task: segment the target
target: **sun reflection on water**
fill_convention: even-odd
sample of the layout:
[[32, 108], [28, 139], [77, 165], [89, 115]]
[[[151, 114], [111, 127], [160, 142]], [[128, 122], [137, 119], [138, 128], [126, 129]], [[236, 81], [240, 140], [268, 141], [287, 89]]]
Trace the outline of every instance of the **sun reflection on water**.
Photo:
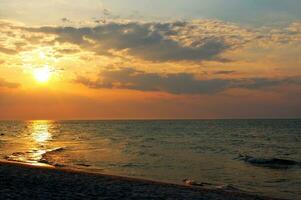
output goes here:
[[44, 143], [52, 139], [52, 135], [49, 131], [50, 125], [50, 121], [33, 121], [32, 124], [32, 137], [34, 141], [40, 144], [40, 143]]
[[36, 121], [31, 121], [30, 124], [30, 141], [28, 145], [30, 146], [29, 149], [24, 157], [26, 161], [34, 165], [43, 165], [45, 164], [41, 163], [41, 159], [42, 159], [44, 154], [48, 152], [50, 150], [49, 143], [52, 139], [52, 135], [50, 130], [52, 122], [50, 121], [44, 121], [38, 120]]
[[24, 131], [22, 139], [20, 139], [21, 143], [17, 143], [19, 145], [14, 148], [19, 150], [16, 150], [5, 157], [6, 159], [10, 161], [23, 162], [28, 163], [34, 165], [45, 165], [45, 160], [43, 163], [43, 159], [47, 153], [54, 149], [51, 143], [53, 135], [52, 137], [51, 129], [53, 125], [53, 121], [29, 121], [27, 127], [28, 128]]

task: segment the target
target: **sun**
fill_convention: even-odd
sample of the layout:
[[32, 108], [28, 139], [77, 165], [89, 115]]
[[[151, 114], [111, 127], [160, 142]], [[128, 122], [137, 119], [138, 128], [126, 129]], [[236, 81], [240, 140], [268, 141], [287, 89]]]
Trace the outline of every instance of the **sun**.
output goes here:
[[34, 78], [35, 78], [37, 82], [41, 83], [45, 83], [48, 82], [51, 77], [51, 69], [50, 71], [49, 67], [45, 66], [45, 67], [38, 68], [33, 71]]

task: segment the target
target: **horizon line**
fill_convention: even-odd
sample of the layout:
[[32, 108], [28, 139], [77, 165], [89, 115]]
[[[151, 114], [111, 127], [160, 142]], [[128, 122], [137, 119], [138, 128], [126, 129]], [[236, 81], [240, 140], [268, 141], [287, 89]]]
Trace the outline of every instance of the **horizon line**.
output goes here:
[[80, 118], [82, 119], [78, 118], [71, 119], [73, 118], [67, 119], [0, 119], [0, 121], [180, 121], [199, 120], [301, 120], [301, 117], [299, 117], [294, 118], [86, 118], [88, 119]]

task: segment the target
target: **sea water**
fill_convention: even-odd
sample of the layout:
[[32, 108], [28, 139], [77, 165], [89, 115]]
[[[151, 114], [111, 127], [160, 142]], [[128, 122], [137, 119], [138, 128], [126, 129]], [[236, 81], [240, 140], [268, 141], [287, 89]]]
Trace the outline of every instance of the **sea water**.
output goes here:
[[95, 172], [107, 173], [177, 183], [182, 183], [183, 179], [209, 183], [214, 186], [227, 185], [240, 190], [274, 197], [296, 199], [301, 198], [301, 120], [168, 120], [80, 121], [0, 121], [0, 159], [21, 162], [37, 165], [52, 165], [56, 167], [62, 167], [77, 168]]

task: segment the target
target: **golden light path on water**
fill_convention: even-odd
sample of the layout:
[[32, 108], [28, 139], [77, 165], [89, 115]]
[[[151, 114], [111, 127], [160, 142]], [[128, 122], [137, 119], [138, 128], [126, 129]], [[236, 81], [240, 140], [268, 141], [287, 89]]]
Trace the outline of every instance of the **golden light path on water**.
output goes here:
[[[59, 130], [59, 126], [56, 121], [40, 120], [30, 121], [28, 123], [27, 137], [23, 138], [22, 142], [24, 145], [23, 153], [19, 155], [17, 154], [11, 156], [11, 160], [25, 162], [32, 165], [47, 166], [57, 166], [61, 167], [67, 164], [70, 165], [85, 166], [86, 160], [111, 160], [115, 162], [122, 160], [122, 156], [120, 153], [119, 148], [112, 148], [107, 139], [103, 138], [101, 139], [91, 140], [85, 135], [67, 134], [62, 134]], [[69, 153], [64, 152], [67, 148]], [[81, 141], [85, 139], [85, 143]], [[88, 152], [93, 151], [93, 154]], [[59, 140], [58, 137], [62, 137]]]
[[28, 141], [27, 139], [28, 147], [29, 150], [25, 156], [21, 156], [24, 157], [19, 159], [22, 160], [33, 165], [45, 166], [45, 164], [41, 162], [43, 155], [49, 151], [51, 149], [47, 147], [50, 140], [51, 142], [52, 138], [52, 134], [49, 130], [52, 123], [52, 121], [42, 120], [37, 120], [35, 121], [30, 121], [29, 124], [29, 130], [30, 128], [29, 136], [30, 136]]
[[49, 131], [49, 127], [51, 122], [49, 121], [33, 121], [32, 124], [32, 138], [39, 144], [40, 144], [44, 143], [52, 139], [52, 135]]
[[95, 129], [91, 130], [91, 125], [77, 122], [63, 122], [43, 120], [35, 120], [33, 121], [26, 121], [21, 129], [17, 131], [18, 133], [17, 137], [12, 138], [11, 142], [7, 143], [8, 147], [5, 153], [5, 159], [9, 161], [26, 163], [32, 165], [54, 167], [68, 167], [84, 169], [89, 166], [89, 170], [98, 171], [102, 171], [103, 168], [92, 167], [96, 163], [101, 163], [105, 162], [110, 163], [126, 163], [129, 158], [122, 151], [127, 144], [127, 140], [114, 144], [110, 138], [101, 134], [96, 134]]

